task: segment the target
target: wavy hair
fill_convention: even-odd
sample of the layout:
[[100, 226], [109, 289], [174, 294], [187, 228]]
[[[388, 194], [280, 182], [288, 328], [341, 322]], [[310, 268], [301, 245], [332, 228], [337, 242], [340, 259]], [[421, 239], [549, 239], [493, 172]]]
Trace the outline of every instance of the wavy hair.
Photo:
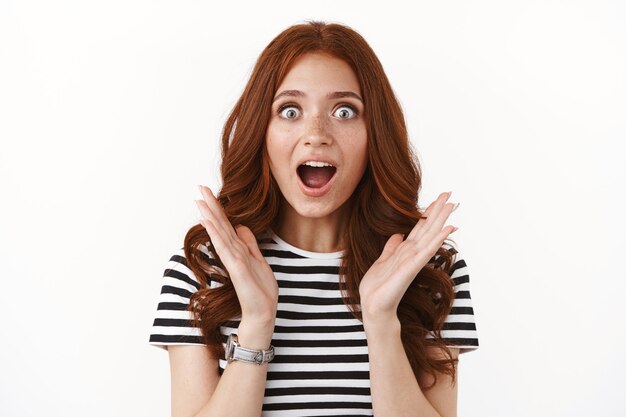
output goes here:
[[[271, 114], [272, 101], [278, 87], [296, 60], [307, 53], [322, 52], [341, 59], [347, 63], [356, 74], [363, 96], [368, 145], [368, 165], [351, 198], [351, 209], [345, 237], [345, 254], [341, 262], [339, 285], [344, 302], [355, 317], [362, 321], [359, 305], [359, 283], [366, 272], [380, 255], [388, 238], [395, 233], [408, 234], [422, 215], [417, 201], [422, 182], [419, 162], [409, 143], [403, 112], [378, 58], [362, 36], [346, 25], [316, 21], [307, 21], [287, 28], [270, 42], [258, 58], [243, 92], [229, 115], [222, 132], [222, 189], [216, 195], [232, 225], [244, 224], [257, 236], [277, 221], [282, 195], [270, 171], [265, 137]], [[401, 327], [401, 339], [416, 378], [420, 369], [432, 375], [435, 385], [438, 371], [456, 379], [457, 360], [453, 358], [440, 332], [454, 300], [453, 284], [449, 274], [455, 251], [442, 246], [428, 264], [418, 273], [401, 300], [397, 312]], [[229, 276], [213, 247], [206, 229], [199, 223], [190, 228], [185, 237], [184, 250], [189, 267], [201, 282], [201, 289], [192, 295], [189, 308], [193, 315], [194, 324], [200, 327], [206, 344], [216, 358], [224, 355], [220, 326], [241, 315], [241, 307]], [[429, 358], [425, 352], [430, 345], [444, 349], [447, 359]], [[212, 259], [206, 257], [199, 248], [205, 244], [211, 252]], [[212, 279], [223, 284], [212, 289], [207, 283]], [[433, 338], [425, 338], [429, 332]]]

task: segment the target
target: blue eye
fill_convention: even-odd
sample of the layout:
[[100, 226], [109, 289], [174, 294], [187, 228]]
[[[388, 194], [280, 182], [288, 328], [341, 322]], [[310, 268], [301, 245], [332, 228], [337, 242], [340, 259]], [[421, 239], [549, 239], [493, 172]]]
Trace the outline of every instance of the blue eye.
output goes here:
[[282, 107], [279, 109], [279, 114], [284, 118], [288, 119], [292, 119], [298, 116], [299, 115], [299, 111], [295, 106], [291, 105], [287, 105]]
[[352, 118], [356, 117], [357, 113], [353, 107], [347, 105], [343, 105], [337, 109], [336, 113], [336, 115], [337, 113], [339, 118]]

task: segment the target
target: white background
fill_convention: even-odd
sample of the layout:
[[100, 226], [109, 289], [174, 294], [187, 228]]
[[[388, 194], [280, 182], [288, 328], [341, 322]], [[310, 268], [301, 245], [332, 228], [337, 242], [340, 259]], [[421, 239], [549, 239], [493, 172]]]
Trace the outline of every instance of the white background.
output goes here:
[[453, 236], [467, 259], [481, 348], [460, 358], [459, 416], [626, 416], [623, 392], [626, 381], [624, 295], [624, 208], [626, 116], [626, 2], [613, 1], [430, 1], [365, 3], [361, 1], [257, 2], [253, 4], [189, 1], [0, 1], [0, 251], [2, 270], [0, 296], [0, 416], [169, 416], [169, 373], [167, 353], [147, 344], [165, 264], [197, 217], [198, 182], [219, 189], [219, 133], [262, 48], [285, 27], [309, 19], [322, 19], [348, 24], [366, 37], [383, 64], [401, 102], [423, 170], [423, 205], [443, 191], [453, 190], [452, 200], [462, 203], [449, 222], [461, 227]]

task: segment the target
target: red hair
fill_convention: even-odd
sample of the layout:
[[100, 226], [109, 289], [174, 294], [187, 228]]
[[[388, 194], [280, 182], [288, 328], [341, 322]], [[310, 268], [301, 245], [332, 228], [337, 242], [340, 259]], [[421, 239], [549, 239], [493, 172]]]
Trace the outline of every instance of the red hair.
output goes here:
[[[272, 40], [259, 57], [244, 91], [227, 119], [222, 134], [222, 190], [216, 195], [233, 227], [243, 223], [256, 235], [275, 225], [281, 201], [281, 193], [270, 171], [265, 139], [274, 94], [295, 61], [305, 53], [322, 52], [341, 59], [351, 66], [358, 79], [364, 104], [368, 143], [368, 162], [366, 170], [351, 198], [351, 211], [345, 237], [345, 254], [342, 260], [339, 283], [344, 301], [354, 316], [361, 321], [358, 285], [368, 269], [380, 255], [388, 238], [395, 233], [409, 234], [422, 214], [418, 207], [418, 196], [421, 186], [421, 175], [419, 163], [410, 145], [403, 113], [381, 64], [373, 51], [361, 35], [344, 25], [313, 21], [289, 27]], [[451, 309], [454, 297], [453, 284], [449, 274], [455, 251], [441, 247], [437, 253], [437, 262], [431, 262], [419, 272], [401, 300], [397, 313], [401, 324], [401, 338], [414, 373], [424, 370], [433, 376], [436, 384], [436, 372], [448, 374], [455, 380], [456, 363], [440, 334], [444, 322]], [[224, 354], [219, 326], [241, 315], [241, 307], [230, 278], [214, 269], [215, 265], [226, 271], [212, 245], [204, 227], [199, 224], [192, 227], [185, 236], [184, 251], [190, 268], [201, 282], [202, 288], [192, 295], [189, 309], [193, 312], [195, 324], [201, 327], [204, 340], [214, 356], [220, 357]], [[425, 354], [428, 346], [441, 346], [449, 359], [432, 359]], [[213, 264], [203, 257], [199, 248], [205, 244], [211, 252]], [[207, 288], [208, 276], [224, 285], [213, 288]], [[435, 336], [431, 339], [424, 338], [429, 331]]]

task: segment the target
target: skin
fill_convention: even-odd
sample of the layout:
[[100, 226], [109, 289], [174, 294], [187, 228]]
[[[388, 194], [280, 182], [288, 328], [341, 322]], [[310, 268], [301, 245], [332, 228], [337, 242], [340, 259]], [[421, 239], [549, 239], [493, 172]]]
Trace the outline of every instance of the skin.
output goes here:
[[[283, 199], [276, 232], [283, 239], [296, 247], [315, 252], [334, 252], [342, 249], [341, 237], [344, 232], [350, 199], [367, 166], [367, 134], [362, 96], [357, 77], [349, 65], [342, 60], [325, 54], [310, 53], [297, 60], [278, 88], [272, 107], [272, 113], [266, 133], [266, 145], [268, 150], [270, 169], [281, 191]], [[337, 168], [336, 179], [329, 192], [323, 196], [317, 197], [308, 196], [301, 191], [296, 170], [302, 158], [313, 159], [314, 156], [332, 158]], [[327, 95], [338, 92], [351, 93], [355, 96], [331, 98]]]
[[[349, 91], [361, 96], [356, 76], [344, 61], [321, 54], [308, 54], [296, 63], [277, 91], [296, 90], [302, 92], [296, 97], [284, 97], [274, 103], [266, 139], [272, 172], [283, 194], [284, 202], [276, 231], [282, 238], [295, 246], [315, 252], [333, 252], [342, 247], [341, 237], [349, 200], [367, 165], [367, 140], [364, 121], [344, 107], [350, 103], [359, 114], [363, 114], [362, 102], [354, 98], [328, 99], [328, 92]], [[423, 393], [419, 386], [430, 382], [430, 376], [424, 373], [415, 379], [400, 339], [400, 323], [396, 314], [397, 307], [410, 282], [432, 257], [456, 227], [444, 224], [457, 205], [448, 202], [451, 193], [442, 193], [425, 211], [425, 218], [419, 220], [405, 239], [398, 233], [389, 238], [381, 254], [364, 276], [359, 287], [364, 328], [368, 341], [372, 398], [375, 416], [455, 417], [457, 389], [446, 376], [440, 375], [436, 386]], [[278, 287], [272, 271], [259, 249], [254, 235], [246, 225], [231, 225], [221, 205], [208, 187], [199, 186], [203, 199], [196, 201], [202, 217], [201, 222], [230, 275], [242, 308], [242, 317], [238, 332], [240, 345], [256, 349], [267, 349], [271, 341], [277, 309]], [[189, 416], [258, 415], [263, 399], [267, 367], [247, 364], [236, 361], [229, 364], [221, 378], [217, 373], [217, 359], [208, 357], [205, 349], [198, 346], [171, 346], [169, 350], [172, 376], [172, 415]], [[308, 197], [301, 192], [294, 177], [297, 161], [314, 153], [330, 156], [338, 163], [338, 179], [330, 192], [322, 197]], [[247, 401], [232, 403], [230, 395], [235, 389], [246, 394]], [[441, 358], [441, 351], [430, 349], [429, 355]], [[451, 349], [453, 357], [458, 357], [459, 349]]]

